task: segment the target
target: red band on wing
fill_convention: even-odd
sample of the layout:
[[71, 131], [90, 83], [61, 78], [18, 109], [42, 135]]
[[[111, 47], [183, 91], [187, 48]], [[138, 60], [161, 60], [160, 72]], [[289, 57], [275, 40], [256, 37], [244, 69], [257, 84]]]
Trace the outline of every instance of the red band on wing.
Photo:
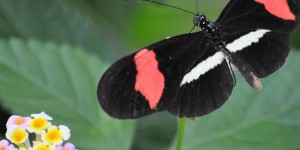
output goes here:
[[255, 0], [256, 2], [261, 3], [266, 7], [264, 8], [272, 14], [276, 16], [285, 20], [296, 20], [296, 16], [292, 13], [289, 7], [287, 0]]
[[147, 100], [149, 103], [151, 109], [155, 109], [157, 105], [158, 104], [163, 92], [165, 81], [165, 79], [163, 75], [160, 71], [158, 67], [158, 62], [156, 59], [156, 54], [151, 50], [146, 49], [142, 49], [135, 55], [134, 59], [136, 66], [137, 72], [135, 84], [135, 90], [140, 92]]

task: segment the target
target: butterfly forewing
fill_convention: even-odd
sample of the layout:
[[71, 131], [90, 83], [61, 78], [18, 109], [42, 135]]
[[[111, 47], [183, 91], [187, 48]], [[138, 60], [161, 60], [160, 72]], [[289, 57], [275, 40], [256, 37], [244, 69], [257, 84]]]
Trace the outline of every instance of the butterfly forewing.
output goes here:
[[[171, 107], [174, 102], [180, 98], [176, 97], [177, 93], [180, 89], [181, 82], [185, 74], [195, 65], [202, 60], [206, 58], [208, 54], [213, 54], [213, 52], [206, 48], [208, 42], [203, 33], [199, 32], [191, 34], [187, 34], [167, 39], [151, 45], [121, 59], [115, 63], [105, 72], [100, 81], [98, 87], [98, 98], [101, 105], [106, 112], [110, 115], [117, 118], [135, 118], [149, 114], [158, 111], [165, 110], [169, 107]], [[182, 97], [182, 99], [186, 99], [189, 97]]]
[[236, 32], [238, 33], [247, 30], [268, 29], [275, 32], [285, 33], [289, 34], [296, 28], [299, 22], [300, 10], [300, 0], [231, 0], [224, 9], [219, 17], [216, 22], [216, 24], [223, 35], [229, 34], [229, 36]]

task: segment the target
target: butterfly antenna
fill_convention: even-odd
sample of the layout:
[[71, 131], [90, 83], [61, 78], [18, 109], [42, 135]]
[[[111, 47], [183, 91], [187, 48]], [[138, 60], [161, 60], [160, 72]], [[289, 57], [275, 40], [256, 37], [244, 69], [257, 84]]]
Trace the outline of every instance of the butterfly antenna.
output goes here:
[[190, 11], [185, 10], [181, 8], [170, 5], [169, 5], [155, 1], [149, 0], [144, 0], [142, 1], [146, 1], [154, 3], [165, 6], [172, 8], [176, 8], [175, 9], [183, 11], [191, 14], [196, 15], [196, 14]]
[[192, 33], [192, 32], [196, 26], [194, 25], [190, 32], [188, 33]]
[[199, 14], [199, 11], [198, 0], [196, 0], [196, 4], [197, 14]]

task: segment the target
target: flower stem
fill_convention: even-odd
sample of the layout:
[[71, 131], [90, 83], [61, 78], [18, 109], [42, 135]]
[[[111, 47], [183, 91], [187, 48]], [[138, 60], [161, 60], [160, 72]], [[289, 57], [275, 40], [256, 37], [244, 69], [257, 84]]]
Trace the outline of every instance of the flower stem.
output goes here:
[[21, 143], [16, 145], [20, 148], [26, 148], [25, 144], [23, 143]]
[[177, 137], [177, 141], [176, 150], [181, 150], [184, 136], [185, 128], [186, 118], [179, 118], [178, 122]]
[[42, 139], [41, 134], [37, 134], [36, 137], [36, 141], [41, 141]]

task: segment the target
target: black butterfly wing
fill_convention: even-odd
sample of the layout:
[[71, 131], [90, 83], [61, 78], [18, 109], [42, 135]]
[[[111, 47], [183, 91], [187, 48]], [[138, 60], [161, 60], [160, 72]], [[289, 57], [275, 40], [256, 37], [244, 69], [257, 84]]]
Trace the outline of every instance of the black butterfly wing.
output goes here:
[[[255, 73], [258, 78], [263, 78], [271, 74], [280, 68], [284, 63], [289, 53], [290, 49], [290, 35], [273, 32], [268, 32], [262, 37], [261, 37], [257, 43], [253, 43], [250, 45], [244, 48], [239, 51], [235, 52], [234, 57], [238, 57], [245, 62], [250, 69], [251, 70]], [[237, 37], [237, 35], [232, 35], [228, 36], [226, 41], [230, 44], [234, 42], [234, 37]], [[254, 31], [250, 31], [247, 33], [245, 33], [245, 35], [250, 33], [251, 32], [256, 32]], [[228, 46], [227, 46], [229, 50], [233, 50]]]
[[[283, 65], [290, 50], [290, 35], [299, 24], [300, 8], [300, 0], [280, 0], [276, 1], [258, 0], [231, 0], [225, 8], [216, 22], [216, 24], [221, 32], [229, 50], [231, 51], [235, 51], [235, 57], [238, 57], [246, 62], [250, 69], [260, 78], [266, 77], [277, 70]], [[233, 44], [234, 42], [242, 44], [239, 50], [233, 50], [240, 45], [238, 44]], [[248, 36], [247, 40], [240, 40], [240, 38], [244, 36]], [[252, 32], [254, 36], [249, 36]]]
[[135, 118], [149, 114], [158, 111], [164, 110], [171, 105], [179, 86], [181, 79], [182, 70], [183, 70], [189, 67], [184, 65], [197, 60], [196, 55], [190, 55], [197, 53], [196, 49], [194, 47], [199, 43], [197, 39], [199, 38], [203, 38], [202, 35], [196, 34], [187, 34], [160, 41], [136, 52], [121, 59], [115, 63], [105, 72], [100, 81], [98, 87], [98, 98], [101, 105], [106, 112], [110, 115], [117, 118]]
[[230, 34], [247, 30], [266, 29], [277, 32], [282, 33], [291, 33], [297, 26], [299, 22], [300, 12], [300, 0], [239, 0], [230, 0], [229, 2], [221, 13], [219, 17], [216, 22], [220, 30], [226, 34]]
[[[222, 106], [231, 94], [233, 86], [233, 79], [227, 63], [224, 59], [220, 64], [216, 65], [215, 61], [216, 55], [224, 56], [222, 52], [216, 53], [215, 47], [207, 46], [208, 51], [210, 52], [208, 57], [204, 57], [213, 59], [207, 59], [207, 64], [201, 65], [206, 61], [204, 60], [199, 61], [197, 65], [192, 68], [186, 75], [183, 80], [184, 81], [185, 77], [190, 78], [194, 78], [194, 80], [190, 80], [181, 85], [174, 102], [172, 106], [167, 110], [176, 116], [183, 117], [197, 117], [202, 116], [211, 112]], [[210, 69], [200, 75], [201, 68], [206, 68], [206, 66], [215, 66]]]
[[[197, 32], [178, 36], [155, 43], [121, 59], [111, 66], [103, 75], [99, 83], [97, 92], [99, 101], [104, 110], [111, 116], [118, 118], [137, 118], [157, 111], [168, 110], [174, 114], [182, 116], [190, 116], [192, 117], [207, 113], [215, 109], [226, 101], [231, 92], [233, 85], [232, 77], [225, 61], [223, 60], [215, 67], [210, 68], [217, 71], [209, 71], [209, 75], [204, 75], [199, 79], [181, 86], [184, 77], [198, 64], [216, 53], [216, 51], [202, 32]], [[188, 103], [182, 107], [179, 103], [186, 100], [190, 102], [196, 100], [197, 105], [189, 106], [193, 103]], [[174, 112], [174, 110], [185, 109], [184, 107], [194, 108], [187, 112]], [[205, 81], [213, 77], [218, 78], [213, 82]], [[203, 111], [197, 109], [201, 107], [204, 108], [210, 106]], [[189, 91], [189, 93], [185, 93], [182, 91]], [[201, 95], [206, 93], [206, 96]], [[207, 77], [211, 75], [212, 77]]]

